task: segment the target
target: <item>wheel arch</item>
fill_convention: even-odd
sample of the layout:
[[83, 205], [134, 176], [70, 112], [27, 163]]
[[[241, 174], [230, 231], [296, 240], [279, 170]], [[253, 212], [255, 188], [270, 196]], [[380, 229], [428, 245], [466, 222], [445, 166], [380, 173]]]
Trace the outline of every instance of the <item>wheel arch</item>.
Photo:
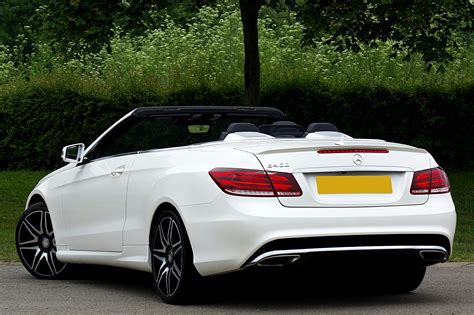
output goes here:
[[193, 246], [191, 240], [189, 236], [188, 228], [182, 214], [177, 206], [168, 200], [160, 203], [156, 209], [153, 215], [149, 226], [148, 235], [148, 242], [149, 246], [152, 242], [153, 227], [159, 217], [164, 211], [169, 210], [175, 213], [181, 221], [184, 228], [185, 237], [189, 243], [191, 250], [191, 254], [194, 261], [194, 251]]
[[[43, 202], [45, 205], [51, 217], [53, 227], [55, 234], [56, 242], [60, 245], [66, 245], [67, 243], [66, 238], [67, 232], [63, 223], [61, 212], [61, 196], [58, 194], [51, 194], [47, 188], [43, 187], [44, 188], [35, 188], [29, 195], [25, 207], [25, 211], [30, 207], [39, 202]], [[45, 197], [48, 196], [48, 198]]]
[[46, 201], [44, 197], [38, 192], [32, 192], [32, 193], [28, 199], [27, 203], [26, 204], [25, 210], [35, 204], [38, 203], [42, 202], [46, 204]]
[[180, 218], [184, 225], [183, 219], [176, 206], [171, 203], [167, 201], [166, 201], [164, 202], [163, 202], [158, 206], [154, 212], [149, 228], [148, 239], [150, 245], [151, 243], [152, 235], [154, 226], [159, 217], [164, 211], [169, 210], [175, 212]]

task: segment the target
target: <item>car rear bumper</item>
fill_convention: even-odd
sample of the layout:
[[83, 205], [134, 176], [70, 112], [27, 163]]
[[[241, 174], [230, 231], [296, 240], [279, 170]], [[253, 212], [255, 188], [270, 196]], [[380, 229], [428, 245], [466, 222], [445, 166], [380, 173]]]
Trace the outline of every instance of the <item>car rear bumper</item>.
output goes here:
[[[202, 276], [234, 271], [254, 265], [269, 257], [285, 255], [313, 255], [319, 253], [365, 252], [390, 253], [390, 256], [408, 256], [420, 258], [420, 250], [427, 250], [444, 252], [447, 259], [451, 253], [456, 223], [455, 207], [449, 194], [430, 195], [428, 202], [422, 205], [410, 206], [336, 208], [289, 208], [282, 206], [276, 198], [238, 197], [223, 194], [211, 203], [180, 207], [193, 250], [195, 266]], [[421, 263], [429, 264], [427, 260], [417, 259]]]
[[323, 236], [303, 238], [278, 239], [265, 244], [261, 247], [241, 266], [245, 268], [255, 265], [263, 266], [264, 265], [271, 266], [277, 264], [284, 265], [286, 260], [286, 264], [292, 263], [303, 256], [313, 256], [317, 254], [336, 254], [342, 256], [348, 256], [352, 252], [362, 252], [367, 256], [394, 256], [398, 253], [403, 256], [410, 257], [419, 265], [429, 265], [434, 263], [446, 261], [450, 253], [450, 244], [448, 239], [444, 236], [433, 234], [384, 234], [379, 235], [361, 235], [339, 236]]

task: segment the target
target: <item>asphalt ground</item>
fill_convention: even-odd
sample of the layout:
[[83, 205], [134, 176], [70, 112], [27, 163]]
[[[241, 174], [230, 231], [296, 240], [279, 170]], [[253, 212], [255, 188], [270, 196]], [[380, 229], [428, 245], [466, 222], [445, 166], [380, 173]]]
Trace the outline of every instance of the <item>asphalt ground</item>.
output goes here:
[[428, 268], [424, 281], [416, 291], [406, 294], [388, 294], [370, 287], [364, 276], [356, 269], [343, 272], [322, 270], [311, 275], [292, 272], [250, 272], [236, 273], [212, 278], [205, 281], [200, 288], [200, 297], [193, 305], [175, 306], [162, 303], [155, 293], [150, 274], [116, 268], [84, 266], [74, 275], [66, 280], [37, 280], [27, 273], [20, 264], [0, 264], [0, 314], [19, 313], [162, 313], [170, 314], [189, 313], [196, 314], [219, 313], [248, 313], [282, 313], [286, 314], [305, 313], [337, 313], [354, 314], [379, 313], [474, 314], [474, 263], [448, 263]]

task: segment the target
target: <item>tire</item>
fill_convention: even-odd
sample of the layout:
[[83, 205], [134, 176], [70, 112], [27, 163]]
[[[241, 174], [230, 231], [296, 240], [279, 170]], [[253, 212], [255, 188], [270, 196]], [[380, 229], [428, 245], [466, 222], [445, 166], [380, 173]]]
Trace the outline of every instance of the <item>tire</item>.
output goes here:
[[423, 280], [426, 272], [426, 267], [422, 267], [416, 268], [406, 268], [398, 271], [392, 274], [390, 280], [387, 284], [387, 288], [390, 293], [400, 294], [401, 293], [407, 293], [413, 291], [419, 287]]
[[56, 279], [62, 277], [65, 273], [68, 266], [57, 259], [56, 255], [57, 251], [53, 228], [49, 212], [44, 202], [40, 202], [29, 207], [21, 216], [18, 222], [16, 229], [15, 241], [18, 255], [23, 265], [27, 270], [31, 274], [35, 277], [41, 279]]
[[160, 215], [152, 229], [152, 236], [150, 244], [150, 248], [152, 267], [153, 282], [160, 298], [166, 303], [171, 304], [186, 304], [190, 302], [193, 295], [196, 282], [200, 277], [193, 264], [193, 255], [189, 240], [183, 224], [178, 215], [172, 211], [166, 210]]

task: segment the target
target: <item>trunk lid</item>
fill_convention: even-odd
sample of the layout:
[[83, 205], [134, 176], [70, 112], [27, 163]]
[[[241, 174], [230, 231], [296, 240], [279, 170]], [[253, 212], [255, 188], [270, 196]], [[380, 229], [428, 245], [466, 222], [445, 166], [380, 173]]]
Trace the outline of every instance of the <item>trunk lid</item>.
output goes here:
[[[429, 156], [425, 150], [403, 145], [377, 140], [369, 140], [355, 139], [336, 144], [332, 141], [311, 141], [307, 140], [275, 141], [272, 146], [268, 142], [252, 148], [240, 149], [251, 152], [256, 155], [265, 170], [269, 172], [288, 172], [294, 175], [303, 192], [302, 197], [279, 197], [280, 202], [287, 207], [357, 207], [414, 205], [426, 203], [428, 199], [428, 195], [410, 195], [410, 188], [414, 171], [430, 168]], [[387, 149], [388, 153], [367, 153], [355, 151], [362, 149]], [[318, 153], [319, 150], [347, 150], [353, 150], [346, 153]]]

